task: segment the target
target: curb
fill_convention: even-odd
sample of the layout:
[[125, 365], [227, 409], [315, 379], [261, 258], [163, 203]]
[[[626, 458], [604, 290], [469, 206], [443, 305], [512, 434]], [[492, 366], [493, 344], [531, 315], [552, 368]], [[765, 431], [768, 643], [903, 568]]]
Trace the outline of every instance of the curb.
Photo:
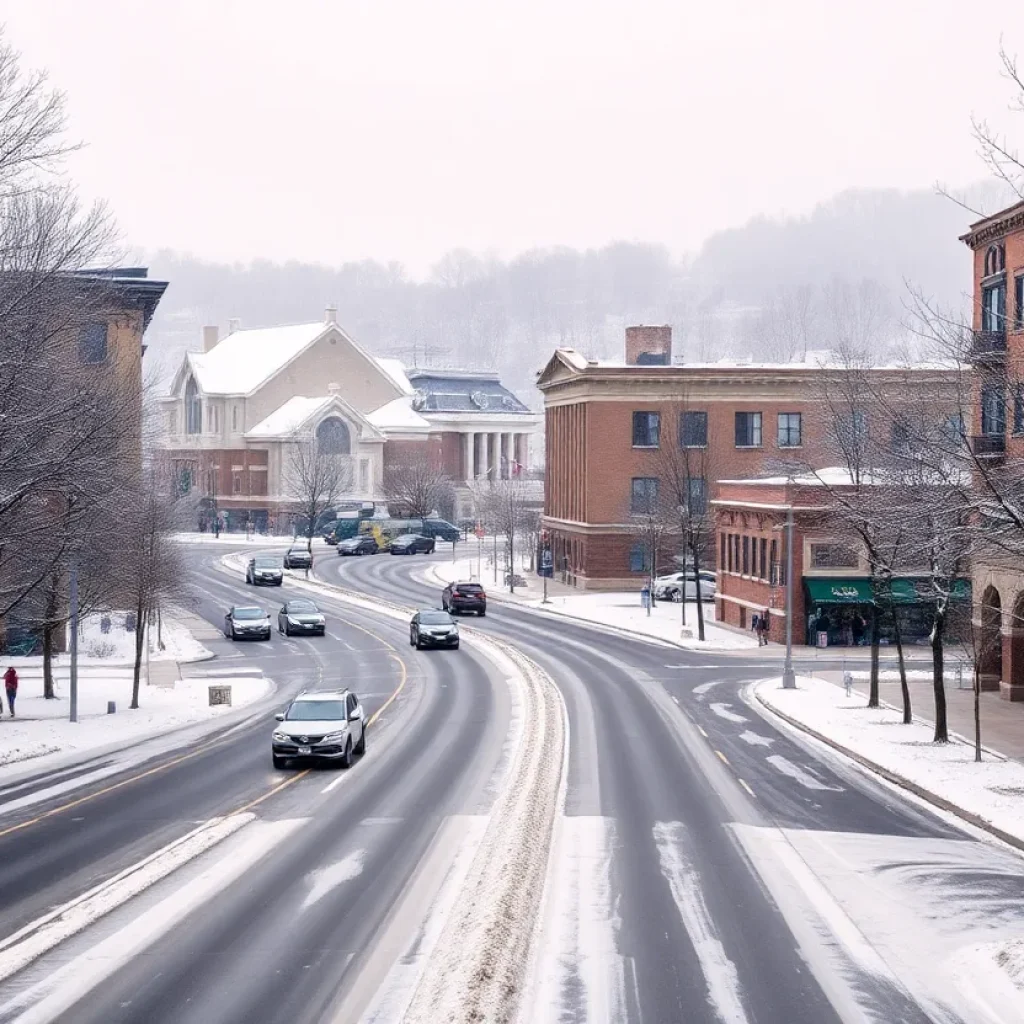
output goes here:
[[934, 793], [837, 742], [772, 706], [759, 694], [756, 685], [752, 689], [754, 697], [769, 713], [778, 717], [794, 728], [810, 736], [847, 757], [861, 766], [897, 786], [912, 793], [924, 801], [949, 813], [990, 834], [1019, 851], [1024, 852], [1024, 840], [1002, 830], [985, 819]]

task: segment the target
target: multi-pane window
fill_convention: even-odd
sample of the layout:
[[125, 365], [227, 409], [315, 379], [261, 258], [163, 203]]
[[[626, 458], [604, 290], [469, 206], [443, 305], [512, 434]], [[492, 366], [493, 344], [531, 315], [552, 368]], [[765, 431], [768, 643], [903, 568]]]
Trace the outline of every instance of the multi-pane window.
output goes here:
[[680, 417], [680, 446], [686, 448], [701, 448], [707, 446], [708, 428], [707, 412], [701, 411], [684, 411]]
[[749, 575], [750, 571], [750, 538], [745, 535], [742, 538], [742, 575]]
[[759, 544], [760, 548], [760, 578], [767, 580], [770, 578], [770, 567], [766, 564], [767, 552], [767, 542], [766, 538], [760, 538]]
[[1014, 325], [1016, 330], [1024, 330], [1024, 273], [1015, 277], [1014, 284], [1014, 303], [1015, 307], [1014, 318]]
[[630, 551], [629, 562], [631, 572], [650, 572], [650, 561], [646, 545], [640, 544], [634, 544]]
[[651, 515], [656, 510], [658, 502], [658, 478], [650, 477], [632, 478], [631, 485], [630, 512], [634, 514]]
[[777, 570], [778, 562], [778, 542], [774, 537], [771, 541], [770, 552], [770, 572], [769, 579], [773, 584], [777, 584], [778, 580], [778, 574]]
[[706, 480], [701, 477], [692, 477], [687, 480], [688, 490], [688, 505], [689, 515], [694, 518], [705, 515], [707, 509]]
[[721, 569], [724, 571], [727, 565], [726, 548], [726, 535], [722, 534], [720, 537], [720, 554], [719, 561]]
[[1006, 298], [1006, 285], [1004, 281], [982, 289], [982, 331], [1000, 332], [1005, 330]]
[[186, 434], [193, 435], [202, 433], [202, 404], [194, 378], [190, 377], [185, 387], [185, 420]]
[[86, 325], [80, 330], [78, 348], [80, 362], [86, 364], [97, 364], [105, 362], [107, 358], [107, 338], [108, 330], [106, 322], [95, 322]]
[[760, 447], [762, 443], [762, 414], [758, 412], [736, 412], [735, 417], [735, 447]]
[[235, 470], [232, 473], [232, 494], [239, 494], [243, 493], [243, 471]]
[[755, 578], [759, 578], [758, 551], [758, 538], [752, 538], [751, 543], [751, 575]]
[[1005, 433], [1006, 420], [1005, 399], [1005, 393], [1002, 387], [995, 385], [985, 385], [982, 390], [981, 403], [981, 431], [983, 435], [1001, 435]]
[[802, 417], [800, 413], [778, 413], [778, 447], [800, 447], [802, 443]]
[[859, 563], [858, 555], [855, 549], [845, 545], [833, 543], [821, 543], [819, 544], [811, 544], [811, 566], [816, 569], [831, 568], [857, 568]]
[[634, 447], [647, 447], [658, 448], [660, 439], [660, 415], [655, 412], [641, 412], [633, 412], [633, 436], [632, 443]]

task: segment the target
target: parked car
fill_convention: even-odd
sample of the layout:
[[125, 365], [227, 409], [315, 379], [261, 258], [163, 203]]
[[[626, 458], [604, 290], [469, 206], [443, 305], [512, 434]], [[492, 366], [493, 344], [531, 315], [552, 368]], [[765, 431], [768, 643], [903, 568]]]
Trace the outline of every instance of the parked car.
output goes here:
[[422, 533], [436, 540], [440, 540], [449, 543], [457, 542], [462, 539], [462, 532], [458, 527], [443, 519], [427, 517], [423, 522]]
[[281, 586], [283, 582], [283, 569], [281, 563], [277, 558], [270, 556], [258, 556], [249, 560], [246, 572], [246, 583], [252, 585], [272, 585]]
[[272, 759], [274, 768], [283, 768], [290, 759], [305, 759], [336, 761], [345, 769], [351, 766], [354, 755], [363, 755], [366, 750], [366, 726], [364, 709], [354, 693], [343, 689], [328, 691], [304, 691], [292, 700], [285, 712], [275, 715], [278, 724], [272, 735]]
[[425, 646], [444, 647], [458, 649], [460, 642], [458, 627], [449, 612], [434, 610], [421, 610], [413, 615], [410, 625], [410, 645], [420, 650]]
[[338, 542], [337, 548], [339, 556], [360, 556], [368, 554], [377, 554], [380, 549], [373, 536], [364, 535], [346, 539]]
[[285, 603], [281, 608], [278, 614], [278, 630], [286, 636], [299, 635], [315, 635], [324, 636], [326, 623], [324, 616], [313, 601], [306, 599], [294, 599]]
[[517, 573], [506, 572], [504, 578], [505, 585], [508, 586], [526, 587], [528, 584], [526, 578]]
[[289, 548], [284, 556], [283, 565], [285, 569], [307, 568], [311, 568], [312, 564], [312, 556], [306, 546]]
[[487, 603], [486, 594], [483, 588], [479, 583], [467, 582], [455, 582], [448, 585], [442, 593], [442, 606], [443, 610], [452, 614], [460, 614], [464, 612], [475, 612], [481, 616], [485, 616]]
[[395, 538], [391, 543], [389, 552], [393, 555], [407, 555], [421, 553], [433, 553], [435, 549], [435, 542], [432, 538], [416, 534], [406, 534]]
[[[685, 578], [685, 596], [688, 601], [696, 600], [696, 579], [692, 570], [683, 571], [656, 578], [654, 592], [657, 599], [681, 602], [683, 593]], [[716, 577], [713, 572], [702, 570], [700, 574], [701, 601], [710, 601], [716, 596]]]
[[224, 633], [230, 640], [238, 640], [243, 638], [269, 640], [271, 636], [271, 622], [269, 613], [259, 606], [233, 606], [226, 614], [224, 620]]

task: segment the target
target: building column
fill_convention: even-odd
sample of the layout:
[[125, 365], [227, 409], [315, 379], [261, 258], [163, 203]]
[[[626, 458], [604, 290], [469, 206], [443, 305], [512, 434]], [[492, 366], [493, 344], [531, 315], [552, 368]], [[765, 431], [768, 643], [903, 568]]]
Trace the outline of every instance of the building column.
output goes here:
[[484, 447], [484, 475], [487, 480], [492, 482], [496, 479], [495, 470], [495, 464], [497, 452], [497, 446], [495, 442], [495, 436], [493, 432], [488, 432], [483, 435], [485, 440]]
[[513, 435], [515, 460], [521, 468], [520, 472], [525, 473], [528, 462], [528, 435], [524, 433], [518, 433]]
[[460, 476], [463, 481], [472, 481], [474, 474], [474, 437], [472, 433], [464, 433], [460, 435], [461, 455]]
[[512, 449], [512, 435], [506, 432], [502, 432], [499, 436], [500, 442], [500, 462], [501, 478], [506, 480], [512, 478], [512, 462], [513, 458]]
[[474, 436], [474, 479], [479, 479], [484, 475], [486, 468], [486, 434], [476, 432]]

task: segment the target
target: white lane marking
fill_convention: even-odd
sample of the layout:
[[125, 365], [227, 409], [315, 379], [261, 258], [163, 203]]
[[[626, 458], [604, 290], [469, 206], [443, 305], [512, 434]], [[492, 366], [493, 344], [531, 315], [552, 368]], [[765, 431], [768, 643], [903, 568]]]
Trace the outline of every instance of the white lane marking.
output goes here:
[[99, 984], [148, 947], [194, 911], [208, 903], [299, 827], [306, 819], [252, 822], [244, 832], [244, 840], [191, 880], [116, 932], [20, 993], [0, 1008], [0, 1012], [10, 1017], [14, 1012], [24, 1010], [13, 1024], [49, 1024], [69, 1010]]
[[745, 1024], [748, 1020], [740, 997], [738, 973], [734, 964], [729, 958], [718, 936], [701, 891], [701, 881], [688, 852], [685, 826], [679, 822], [656, 822], [652, 831], [659, 855], [662, 873], [667, 881], [694, 948], [708, 988], [708, 1001], [723, 1024]]
[[723, 680], [713, 680], [701, 684], [695, 687], [692, 692], [697, 695], [702, 696], [715, 686], [725, 681]]
[[795, 780], [808, 789], [820, 791], [844, 792], [843, 787], [830, 786], [822, 782], [807, 770], [793, 763], [781, 755], [773, 755], [766, 758], [767, 762], [783, 774]]
[[26, 925], [0, 942], [0, 981], [8, 978], [57, 945], [93, 924], [101, 918], [156, 883], [187, 862], [199, 856], [253, 820], [255, 814], [243, 813], [220, 819], [212, 819], [186, 835], [71, 901]]
[[774, 743], [774, 738], [765, 737], [750, 730], [747, 730], [740, 734], [740, 739], [752, 746], [769, 747]]
[[713, 713], [724, 720], [735, 723], [743, 723], [748, 721], [747, 718], [729, 710], [733, 706], [729, 703], [711, 703], [709, 706]]
[[349, 777], [349, 773], [347, 771], [339, 775], [321, 790], [322, 793], [327, 793], [333, 790], [339, 786]]
[[548, 886], [549, 900], [538, 945], [534, 991], [520, 1009], [521, 1022], [579, 1019], [591, 1024], [619, 1024], [628, 1017], [625, 958], [617, 952], [617, 935], [620, 924], [611, 877], [611, 860], [616, 843], [614, 819], [596, 816], [570, 816], [560, 819]]
[[[484, 816], [454, 816], [446, 822], [406, 898], [409, 903], [415, 903], [416, 890], [423, 886], [429, 886], [436, 880], [431, 877], [441, 866], [437, 862], [451, 854], [453, 845], [458, 844], [454, 855], [423, 916], [405, 902], [398, 908], [389, 930], [376, 945], [373, 955], [394, 954], [391, 965], [365, 1013], [360, 1018], [362, 1024], [391, 1024], [404, 1018], [422, 974], [461, 891], [490, 819]], [[335, 1024], [347, 1024], [353, 1018], [338, 1016]], [[341, 1012], [348, 1012], [348, 1006], [341, 1006]], [[392, 939], [397, 939], [398, 945], [392, 946]]]
[[756, 795], [753, 790], [746, 781], [741, 778], [738, 781], [743, 788], [747, 791], [749, 795], [756, 798]]
[[310, 907], [340, 885], [357, 877], [362, 873], [365, 851], [360, 849], [350, 854], [341, 860], [310, 872], [309, 879], [313, 885], [302, 905], [302, 910]]

